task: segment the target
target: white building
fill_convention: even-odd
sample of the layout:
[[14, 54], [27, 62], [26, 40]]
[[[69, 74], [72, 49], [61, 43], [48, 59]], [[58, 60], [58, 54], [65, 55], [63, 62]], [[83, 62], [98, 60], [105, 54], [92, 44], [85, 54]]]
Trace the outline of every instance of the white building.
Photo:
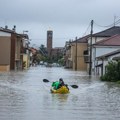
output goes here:
[[[92, 63], [92, 71], [95, 75], [96, 68], [95, 70], [97, 64], [98, 66], [98, 63], [96, 63], [96, 57], [98, 57], [103, 55], [114, 51], [119, 49], [120, 48], [120, 44], [118, 45], [117, 41], [120, 41], [119, 39], [120, 39], [118, 35], [117, 37], [117, 34], [120, 35], [120, 28], [119, 26], [116, 26], [112, 27], [103, 31], [97, 33], [92, 35], [92, 40], [90, 36], [88, 39], [88, 50], [89, 52], [88, 52], [90, 56], [90, 47], [91, 45], [92, 52], [91, 57], [92, 55], [91, 65]], [[90, 62], [88, 65], [88, 69], [90, 69], [89, 66], [90, 66]]]

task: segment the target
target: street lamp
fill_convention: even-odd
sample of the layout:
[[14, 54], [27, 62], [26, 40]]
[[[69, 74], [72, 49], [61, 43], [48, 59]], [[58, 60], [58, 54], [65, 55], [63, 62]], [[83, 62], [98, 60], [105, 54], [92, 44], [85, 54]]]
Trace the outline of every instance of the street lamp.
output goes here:
[[23, 30], [23, 34], [30, 31], [27, 30]]

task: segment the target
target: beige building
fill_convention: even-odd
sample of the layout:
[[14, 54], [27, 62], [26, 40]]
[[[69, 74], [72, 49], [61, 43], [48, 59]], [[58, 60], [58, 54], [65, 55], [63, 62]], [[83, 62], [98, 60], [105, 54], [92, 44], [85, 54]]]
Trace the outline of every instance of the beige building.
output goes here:
[[10, 69], [10, 56], [11, 46], [10, 48], [11, 44], [11, 39], [10, 41], [11, 34], [9, 33], [5, 33], [7, 32], [0, 31], [0, 71], [9, 71]]
[[19, 70], [23, 69], [23, 58], [22, 54], [23, 50], [22, 52], [23, 44], [23, 37], [25, 37], [21, 34], [19, 34], [15, 32], [15, 28], [14, 26], [13, 30], [12, 30], [5, 28], [0, 28], [0, 71], [6, 71], [15, 70]]
[[68, 68], [72, 68], [74, 70], [87, 71], [87, 63], [85, 62], [84, 55], [84, 51], [87, 50], [87, 40], [88, 36], [85, 36], [85, 37], [74, 40], [76, 41], [68, 42], [66, 46], [65, 61], [65, 67]]

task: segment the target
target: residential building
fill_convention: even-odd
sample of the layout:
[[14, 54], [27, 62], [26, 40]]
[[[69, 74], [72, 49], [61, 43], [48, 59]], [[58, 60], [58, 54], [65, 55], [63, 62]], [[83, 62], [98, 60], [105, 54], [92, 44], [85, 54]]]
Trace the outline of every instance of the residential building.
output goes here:
[[84, 36], [84, 37], [77, 39], [71, 42], [70, 41], [68, 45], [66, 45], [65, 61], [65, 67], [68, 68], [73, 68], [71, 69], [75, 70], [87, 71], [87, 62], [85, 60], [85, 55], [83, 54], [86, 49], [87, 51], [87, 38], [90, 36]]
[[106, 65], [108, 65], [108, 62], [115, 60], [114, 61], [120, 60], [120, 49], [119, 49], [117, 50], [116, 50], [112, 52], [102, 55], [98, 57], [96, 57], [96, 67], [95, 65], [96, 69], [96, 72], [95, 70], [96, 75], [97, 75], [101, 76], [105, 74], [106, 70]]
[[61, 47], [56, 47], [52, 49], [52, 53], [51, 56], [52, 54], [52, 59], [59, 58], [63, 56], [63, 49], [65, 48]]
[[31, 47], [30, 50], [30, 63], [32, 66], [36, 65], [36, 61], [37, 51], [39, 51], [35, 48]]
[[[110, 28], [100, 32], [96, 33], [92, 35], [92, 41], [90, 36], [88, 39], [88, 53], [89, 57], [92, 56], [91, 61], [91, 63], [89, 61], [88, 66], [88, 71], [90, 68], [90, 64], [92, 64], [91, 67], [92, 65], [91, 70], [92, 68], [92, 72], [95, 72], [95, 58], [106, 53], [111, 52], [116, 49], [111, 50], [113, 49], [111, 47], [110, 50], [106, 51], [108, 50], [105, 51], [102, 47], [102, 51], [96, 53], [95, 48], [95, 43], [100, 41], [104, 39], [106, 39], [117, 34], [120, 35], [120, 27], [118, 26], [114, 26]], [[90, 53], [90, 46], [92, 50], [91, 49], [92, 52], [90, 56]], [[94, 43], [94, 48], [93, 46]]]
[[71, 56], [71, 41], [66, 41], [64, 53], [64, 62], [65, 68], [73, 69], [72, 68], [72, 64], [73, 66]]
[[[94, 44], [93, 45], [93, 58], [94, 58], [93, 62], [93, 66], [95, 70], [94, 72], [96, 73], [96, 68], [97, 70], [96, 66], [100, 66], [102, 63], [98, 61], [96, 61], [96, 58], [98, 58], [102, 56], [105, 56], [107, 53], [107, 55], [114, 51], [118, 50], [119, 48], [120, 50], [120, 35], [115, 35], [106, 39], [100, 40], [102, 41], [97, 42]], [[105, 71], [101, 72], [104, 73], [104, 72]]]
[[23, 56], [21, 54], [22, 50], [21, 50], [23, 42], [23, 35], [16, 33], [15, 28], [17, 27], [13, 26], [15, 27], [11, 30], [6, 27], [7, 28], [0, 28], [0, 71], [4, 71], [17, 70], [22, 70], [23, 66], [22, 67], [23, 61]]
[[29, 44], [30, 44], [28, 35], [26, 34], [22, 34], [23, 38], [22, 38], [21, 51], [22, 49], [21, 54], [21, 55], [23, 59], [23, 69], [28, 69], [30, 66], [30, 53]]

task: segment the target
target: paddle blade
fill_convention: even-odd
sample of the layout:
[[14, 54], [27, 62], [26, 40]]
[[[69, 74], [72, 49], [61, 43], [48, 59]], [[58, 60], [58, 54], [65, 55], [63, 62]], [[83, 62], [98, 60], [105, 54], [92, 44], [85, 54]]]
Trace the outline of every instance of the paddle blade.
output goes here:
[[45, 79], [43, 79], [43, 82], [49, 82], [49, 80]]
[[79, 87], [76, 85], [70, 85], [71, 87], [76, 89], [77, 88]]

